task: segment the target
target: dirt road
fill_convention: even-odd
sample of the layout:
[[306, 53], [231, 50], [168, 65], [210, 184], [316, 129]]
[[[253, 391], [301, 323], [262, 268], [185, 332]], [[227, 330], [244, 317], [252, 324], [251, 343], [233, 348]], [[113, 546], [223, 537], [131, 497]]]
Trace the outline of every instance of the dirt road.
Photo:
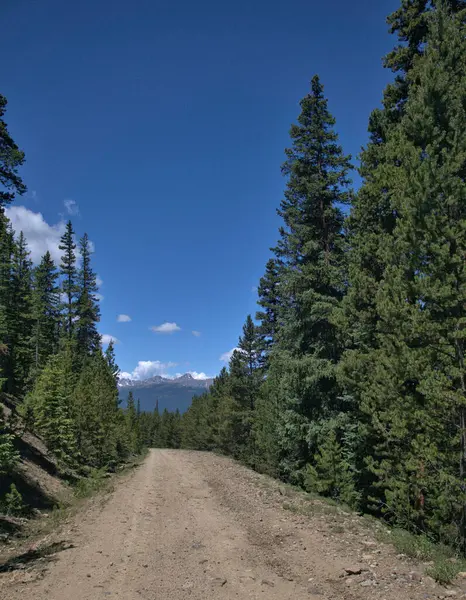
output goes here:
[[[107, 502], [82, 512], [66, 535], [73, 546], [55, 555], [50, 563], [35, 564], [31, 570], [5, 574], [10, 577], [0, 578], [0, 598], [11, 600], [182, 600], [238, 599], [299, 600], [385, 599], [390, 600], [439, 598], [444, 592], [411, 564], [398, 560], [389, 547], [374, 541], [368, 530], [363, 528], [359, 518], [339, 511], [332, 515], [318, 510], [306, 517], [289, 510], [286, 489], [271, 480], [246, 469], [230, 460], [203, 453], [162, 450], [152, 450], [143, 464], [122, 480]], [[457, 597], [462, 597], [462, 590], [456, 590]]]

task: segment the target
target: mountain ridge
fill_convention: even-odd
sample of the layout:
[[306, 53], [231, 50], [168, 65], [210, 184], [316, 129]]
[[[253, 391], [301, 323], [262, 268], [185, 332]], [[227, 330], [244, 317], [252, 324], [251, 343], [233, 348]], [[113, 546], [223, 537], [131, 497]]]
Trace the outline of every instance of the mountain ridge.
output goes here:
[[129, 379], [121, 379], [118, 385], [120, 400], [124, 406], [131, 391], [136, 401], [140, 400], [140, 407], [142, 411], [152, 412], [158, 406], [160, 411], [166, 410], [185, 412], [191, 403], [193, 397], [209, 390], [214, 378], [200, 379], [195, 379], [189, 372], [175, 378], [169, 378], [158, 375], [143, 380]]

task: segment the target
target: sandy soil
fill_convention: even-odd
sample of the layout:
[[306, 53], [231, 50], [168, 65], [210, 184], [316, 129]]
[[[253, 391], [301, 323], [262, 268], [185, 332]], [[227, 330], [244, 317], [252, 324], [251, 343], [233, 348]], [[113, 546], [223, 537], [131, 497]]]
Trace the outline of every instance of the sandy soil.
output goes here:
[[94, 600], [117, 598], [121, 600], [241, 599], [294, 600], [422, 600], [446, 597], [466, 597], [458, 586], [445, 590], [423, 575], [422, 567], [396, 555], [390, 546], [376, 542], [359, 517], [338, 510], [331, 514], [318, 508], [308, 517], [288, 509], [293, 506], [283, 486], [228, 459], [208, 454], [183, 451], [151, 450], [143, 464], [121, 480], [107, 501], [95, 504], [75, 517], [71, 525], [56, 534], [55, 545], [60, 551], [45, 559], [29, 563], [22, 569], [0, 573], [0, 599], [5, 600]]

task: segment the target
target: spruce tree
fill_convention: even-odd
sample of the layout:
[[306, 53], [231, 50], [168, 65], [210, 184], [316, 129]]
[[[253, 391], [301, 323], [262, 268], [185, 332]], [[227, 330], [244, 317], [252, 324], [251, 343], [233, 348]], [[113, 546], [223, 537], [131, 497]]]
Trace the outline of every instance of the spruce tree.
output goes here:
[[32, 337], [34, 324], [32, 294], [32, 264], [24, 235], [21, 231], [14, 248], [11, 275], [11, 283], [7, 307], [9, 347], [8, 357], [9, 367], [7, 390], [14, 395], [23, 398], [28, 386], [30, 373], [34, 358]]
[[59, 248], [63, 252], [60, 265], [60, 273], [62, 277], [62, 292], [64, 299], [62, 304], [63, 318], [63, 333], [69, 339], [73, 338], [77, 311], [76, 307], [78, 290], [77, 283], [76, 256], [76, 245], [74, 241], [74, 232], [71, 221], [68, 221], [65, 231], [61, 238]]
[[282, 449], [282, 466], [291, 478], [300, 481], [300, 473], [305, 464], [313, 459], [317, 437], [311, 424], [342, 409], [340, 398], [340, 390], [336, 380], [336, 365], [342, 353], [342, 345], [338, 329], [334, 321], [334, 314], [345, 293], [345, 247], [343, 233], [344, 217], [341, 206], [350, 202], [348, 173], [351, 168], [349, 159], [338, 144], [338, 137], [334, 130], [335, 121], [329, 111], [319, 78], [315, 76], [312, 81], [310, 93], [301, 101], [301, 113], [290, 131], [292, 146], [286, 150], [287, 159], [282, 169], [288, 180], [284, 199], [278, 212], [284, 222], [275, 252], [280, 265], [280, 290], [283, 324], [270, 363], [270, 375], [280, 388], [278, 395], [280, 421], [276, 425], [275, 435], [279, 436]]
[[116, 362], [116, 358], [115, 354], [114, 343], [111, 339], [105, 351], [105, 355], [107, 362], [109, 368], [114, 378], [116, 386], [118, 385], [119, 377], [120, 370]]
[[25, 156], [14, 141], [8, 131], [7, 125], [3, 118], [5, 114], [7, 105], [7, 101], [5, 97], [0, 94], [0, 210], [2, 214], [4, 206], [12, 202], [16, 194], [23, 195], [26, 191], [26, 187], [18, 173], [18, 169], [24, 162]]
[[[375, 300], [385, 267], [384, 249], [390, 244], [398, 213], [393, 182], [387, 181], [386, 170], [390, 169], [393, 158], [387, 150], [387, 140], [391, 132], [399, 123], [403, 117], [410, 84], [409, 74], [416, 59], [425, 52], [431, 14], [435, 12], [439, 0], [402, 0], [400, 8], [387, 18], [391, 33], [396, 34], [400, 43], [385, 58], [385, 66], [396, 74], [395, 80], [387, 86], [384, 92], [382, 108], [373, 111], [369, 120], [370, 141], [361, 153], [360, 175], [363, 180], [363, 185], [354, 199], [352, 211], [348, 223], [351, 250], [349, 264], [349, 278], [351, 282], [344, 308], [348, 338], [346, 344], [356, 350], [349, 358], [356, 378], [359, 367], [357, 362], [358, 354], [364, 362], [364, 355], [376, 346], [376, 331], [378, 319]], [[466, 8], [466, 0], [442, 0], [452, 13], [459, 13]]]
[[466, 541], [466, 496], [464, 492], [466, 473], [466, 433], [464, 369], [465, 276], [464, 259], [466, 248], [466, 189], [464, 179], [466, 148], [464, 136], [457, 134], [466, 127], [465, 97], [466, 83], [466, 48], [464, 23], [459, 16], [452, 16], [442, 9], [431, 15], [429, 22], [429, 37], [423, 54], [415, 60], [408, 77], [409, 91], [402, 120], [389, 134], [386, 145], [391, 167], [386, 169], [385, 176], [393, 191], [393, 203], [397, 211], [397, 219], [390, 244], [385, 245], [383, 256], [385, 268], [374, 302], [377, 315], [376, 348], [365, 357], [364, 368], [357, 379], [361, 410], [366, 413], [375, 446], [366, 463], [375, 478], [372, 495], [379, 504], [385, 506], [398, 523], [415, 531], [426, 530], [451, 543], [452, 537], [464, 549]]
[[100, 346], [100, 337], [96, 325], [100, 319], [100, 311], [97, 297], [96, 296], [98, 289], [96, 281], [96, 276], [91, 267], [90, 263], [92, 254], [89, 240], [87, 234], [84, 234], [80, 241], [81, 266], [77, 280], [77, 296], [76, 313], [77, 317], [76, 330], [76, 334], [80, 351], [84, 354], [90, 354], [96, 351]]
[[279, 269], [276, 260], [271, 259], [267, 262], [264, 276], [261, 279], [258, 288], [258, 303], [261, 308], [256, 314], [256, 319], [260, 324], [258, 328], [260, 349], [261, 353], [260, 358], [262, 367], [267, 368], [268, 366], [270, 353], [277, 339], [279, 328], [279, 317], [281, 300], [279, 291], [280, 277]]
[[59, 276], [49, 251], [47, 251], [40, 263], [34, 270], [33, 277], [33, 314], [34, 322], [32, 343], [34, 352], [34, 375], [36, 376], [45, 365], [49, 357], [57, 352], [59, 340], [60, 320], [60, 292], [57, 281]]
[[112, 372], [103, 353], [99, 350], [87, 358], [75, 391], [76, 420], [79, 451], [86, 463], [94, 467], [114, 466], [119, 458], [121, 435], [119, 428], [123, 424], [119, 417], [118, 402], [118, 392]]
[[3, 406], [0, 404], [0, 475], [3, 476], [10, 472], [18, 462], [19, 458], [19, 454], [15, 448], [14, 443], [14, 436], [8, 427], [6, 421], [4, 414]]
[[[250, 411], [254, 410], [255, 401], [262, 378], [261, 365], [261, 346], [258, 328], [254, 324], [249, 314], [243, 327], [243, 334], [239, 339], [238, 346], [239, 350], [235, 352], [235, 359], [244, 364], [247, 381], [247, 398]], [[230, 365], [230, 375], [231, 373], [231, 367]]]
[[9, 309], [11, 302], [12, 281], [13, 257], [15, 245], [13, 232], [9, 221], [4, 214], [0, 214], [0, 380], [3, 387], [11, 375], [10, 348], [11, 350], [10, 329], [10, 319], [11, 313]]
[[75, 381], [69, 347], [64, 347], [58, 354], [51, 356], [47, 364], [40, 374], [31, 393], [27, 396], [24, 410], [32, 413], [34, 420], [34, 429], [44, 440], [49, 450], [64, 464], [72, 465], [76, 463], [78, 457], [77, 440], [77, 434], [73, 396]]

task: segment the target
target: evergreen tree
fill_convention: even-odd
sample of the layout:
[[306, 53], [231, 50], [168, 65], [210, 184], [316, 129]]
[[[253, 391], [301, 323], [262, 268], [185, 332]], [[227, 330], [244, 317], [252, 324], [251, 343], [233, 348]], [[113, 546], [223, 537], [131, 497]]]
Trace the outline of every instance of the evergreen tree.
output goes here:
[[466, 248], [466, 189], [464, 178], [466, 147], [463, 137], [458, 135], [466, 125], [464, 98], [466, 87], [466, 46], [463, 21], [441, 9], [430, 17], [428, 43], [422, 56], [415, 61], [409, 75], [409, 93], [401, 123], [389, 134], [386, 151], [392, 158], [392, 168], [385, 173], [392, 186], [398, 212], [392, 243], [385, 248], [385, 270], [375, 301], [378, 316], [377, 347], [366, 360], [366, 367], [359, 381], [362, 409], [368, 416], [377, 444], [367, 463], [377, 479], [375, 499], [387, 506], [397, 522], [409, 528], [431, 530], [445, 539], [451, 539], [452, 533], [461, 547], [466, 545], [466, 496], [464, 492], [466, 473], [466, 433], [464, 369], [465, 276], [464, 259]]
[[279, 292], [280, 274], [276, 260], [271, 259], [267, 262], [264, 276], [261, 278], [258, 289], [258, 304], [263, 309], [256, 313], [256, 319], [260, 324], [258, 329], [261, 354], [260, 358], [262, 367], [267, 368], [268, 366], [270, 353], [277, 339], [279, 328], [279, 317], [281, 300]]
[[344, 155], [334, 131], [335, 119], [330, 115], [320, 80], [316, 75], [311, 82], [311, 91], [301, 102], [301, 114], [290, 132], [292, 147], [286, 150], [287, 159], [283, 167], [284, 174], [288, 177], [287, 188], [279, 213], [284, 222], [275, 252], [280, 265], [280, 291], [283, 324], [271, 358], [269, 375], [279, 386], [278, 396], [272, 401], [280, 403], [278, 413], [280, 421], [274, 429], [281, 440], [282, 454], [282, 466], [289, 477], [299, 480], [299, 473], [306, 463], [312, 461], [316, 445], [316, 430], [311, 424], [342, 409], [339, 389], [336, 379], [336, 365], [343, 350], [341, 338], [334, 319], [334, 313], [345, 293], [345, 249], [343, 233], [344, 216], [340, 207], [350, 201], [348, 173], [351, 167], [348, 157]]
[[114, 376], [103, 353], [99, 349], [92, 356], [87, 358], [75, 391], [76, 421], [79, 451], [86, 463], [94, 467], [114, 466], [119, 458], [119, 452], [122, 447], [120, 429], [122, 422], [119, 417], [118, 402], [118, 391], [116, 387]]
[[5, 97], [0, 94], [0, 210], [3, 215], [3, 209], [5, 205], [11, 203], [16, 194], [23, 195], [26, 191], [26, 187], [22, 180], [18, 174], [18, 169], [24, 162], [24, 152], [21, 151], [8, 132], [7, 125], [3, 118], [5, 114], [7, 105], [7, 101]]
[[58, 351], [60, 320], [60, 292], [57, 284], [58, 276], [55, 265], [48, 250], [33, 273], [33, 315], [34, 323], [32, 344], [34, 351], [34, 373], [36, 376], [45, 365], [49, 357]]
[[76, 379], [73, 372], [73, 365], [70, 346], [66, 346], [58, 354], [51, 356], [47, 364], [40, 374], [31, 393], [27, 396], [24, 411], [31, 411], [34, 419], [35, 430], [44, 440], [49, 450], [64, 464], [74, 464], [77, 459], [77, 455], [75, 411], [73, 400], [74, 387]]
[[116, 362], [116, 360], [113, 340], [110, 341], [105, 352], [105, 356], [110, 370], [113, 375], [115, 381], [115, 385], [118, 385], [119, 377], [120, 370]]
[[11, 302], [13, 261], [13, 256], [15, 247], [14, 236], [9, 222], [4, 214], [0, 214], [0, 370], [0, 380], [3, 386], [11, 375], [11, 362], [10, 353], [11, 349], [10, 330], [11, 311], [9, 310]]
[[6, 422], [2, 405], [0, 405], [0, 475], [4, 476], [12, 470], [19, 460], [19, 454], [15, 448], [14, 443], [14, 436], [9, 429]]
[[80, 241], [81, 266], [78, 277], [77, 284], [77, 298], [76, 313], [77, 317], [76, 330], [76, 334], [80, 350], [84, 354], [90, 354], [96, 351], [100, 346], [100, 337], [96, 325], [100, 319], [100, 312], [98, 302], [96, 295], [98, 289], [96, 281], [96, 276], [90, 265], [91, 255], [90, 243], [87, 234], [84, 234]]
[[22, 398], [26, 391], [30, 373], [34, 358], [32, 340], [33, 327], [34, 325], [32, 299], [32, 264], [24, 235], [22, 231], [14, 247], [11, 275], [11, 282], [7, 307], [8, 331], [9, 345], [8, 360], [9, 364], [7, 390], [12, 394]]
[[77, 282], [76, 257], [75, 251], [76, 247], [74, 240], [74, 232], [71, 221], [68, 221], [65, 232], [61, 238], [59, 248], [63, 253], [61, 258], [60, 271], [62, 278], [62, 293], [64, 297], [64, 301], [62, 305], [63, 315], [63, 333], [70, 339], [73, 337], [77, 312], [77, 295], [78, 291]]

